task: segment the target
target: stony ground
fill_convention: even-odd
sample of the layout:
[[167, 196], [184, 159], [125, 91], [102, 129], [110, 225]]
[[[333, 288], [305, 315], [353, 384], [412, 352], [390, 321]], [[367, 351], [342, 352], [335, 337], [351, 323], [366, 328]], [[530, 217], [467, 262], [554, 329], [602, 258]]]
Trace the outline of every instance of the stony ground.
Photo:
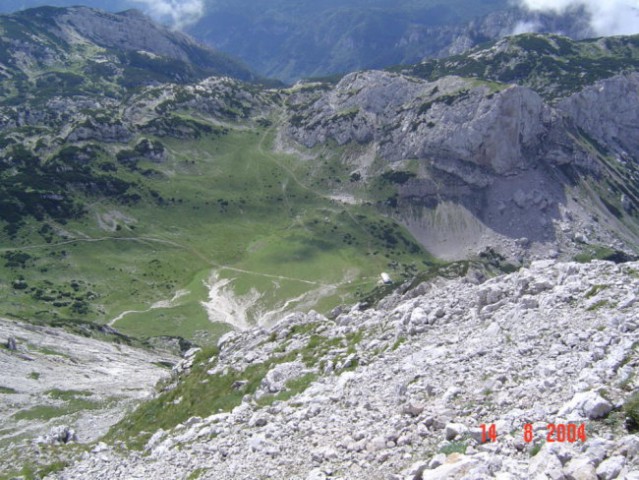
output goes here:
[[159, 362], [175, 363], [177, 359], [169, 354], [160, 354], [72, 334], [59, 329], [26, 324], [9, 320], [0, 319], [0, 436], [0, 473], [8, 466], [19, 467], [21, 456], [35, 440], [39, 443], [64, 443], [65, 438], [57, 438], [73, 430], [76, 442], [85, 443], [92, 442], [106, 433], [109, 427], [120, 419], [134, 402], [144, 399], [152, 393], [154, 385], [170, 371]]
[[[639, 479], [639, 438], [629, 432], [623, 407], [638, 387], [636, 373], [639, 362], [639, 263], [616, 265], [604, 262], [580, 264], [543, 261], [515, 273], [478, 284], [467, 279], [442, 280], [384, 300], [375, 310], [351, 309], [332, 321], [313, 313], [288, 317], [270, 330], [258, 329], [222, 338], [220, 355], [209, 359], [189, 357], [182, 363], [186, 372], [193, 361], [210, 363], [210, 375], [267, 361], [326, 341], [329, 346], [315, 363], [304, 356], [275, 365], [264, 378], [259, 389], [230, 412], [190, 420], [168, 432], [157, 430], [142, 453], [100, 444], [77, 463], [50, 478], [66, 479], [195, 478], [218, 479], [520, 479]], [[291, 398], [264, 406], [263, 399], [291, 387], [290, 380], [313, 374], [311, 386]], [[549, 436], [548, 424], [585, 426], [585, 433], [573, 443], [558, 432]], [[496, 440], [483, 439], [480, 425], [495, 426]], [[532, 439], [523, 435], [529, 429]]]

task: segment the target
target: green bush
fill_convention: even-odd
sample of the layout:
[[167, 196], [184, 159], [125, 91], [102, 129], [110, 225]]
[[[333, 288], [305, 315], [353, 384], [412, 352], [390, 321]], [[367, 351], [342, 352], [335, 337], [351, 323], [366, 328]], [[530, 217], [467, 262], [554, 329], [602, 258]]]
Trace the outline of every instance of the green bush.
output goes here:
[[626, 425], [628, 429], [631, 433], [639, 432], [639, 390], [633, 394], [626, 400], [624, 404], [623, 409], [626, 415]]

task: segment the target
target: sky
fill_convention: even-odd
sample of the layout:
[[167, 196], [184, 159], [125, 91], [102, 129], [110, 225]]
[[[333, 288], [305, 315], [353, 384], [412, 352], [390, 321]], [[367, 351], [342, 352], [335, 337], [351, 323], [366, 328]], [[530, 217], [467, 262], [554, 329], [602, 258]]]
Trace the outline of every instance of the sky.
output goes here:
[[639, 0], [518, 0], [521, 5], [531, 11], [538, 12], [556, 12], [561, 13], [572, 8], [583, 7], [590, 15], [590, 23], [595, 33], [602, 36], [615, 35], [623, 35], [639, 33]]

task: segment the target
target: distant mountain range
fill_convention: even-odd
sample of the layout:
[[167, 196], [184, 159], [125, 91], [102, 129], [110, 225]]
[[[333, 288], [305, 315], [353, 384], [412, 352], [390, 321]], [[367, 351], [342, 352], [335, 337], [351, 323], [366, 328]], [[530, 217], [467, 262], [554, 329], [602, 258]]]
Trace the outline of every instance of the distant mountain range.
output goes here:
[[0, 12], [9, 13], [21, 10], [42, 6], [54, 6], [63, 7], [76, 6], [80, 4], [90, 7], [116, 12], [132, 8], [139, 4], [131, 0], [113, 0], [111, 1], [99, 0], [14, 0], [4, 0], [0, 5]]
[[[166, 3], [161, 9], [149, 2], [130, 0], [116, 0], [111, 2], [84, 0], [84, 4], [114, 12], [134, 8], [138, 8], [162, 21], [175, 23], [200, 41], [242, 60], [260, 75], [290, 82], [303, 78], [340, 74], [367, 68], [382, 68], [398, 64], [416, 63], [426, 58], [441, 57], [461, 53], [479, 44], [530, 28], [543, 32], [558, 32], [578, 39], [592, 34], [587, 15], [577, 9], [564, 15], [533, 13], [516, 8], [508, 0], [466, 1], [426, 0], [422, 1], [404, 0], [393, 2], [382, 0], [367, 1], [359, 0], [317, 2], [302, 2], [290, 0], [265, 0], [256, 3], [252, 0], [193, 2], [197, 13], [187, 13]], [[0, 5], [0, 12], [46, 4], [68, 6], [79, 2], [68, 0], [11, 0]]]

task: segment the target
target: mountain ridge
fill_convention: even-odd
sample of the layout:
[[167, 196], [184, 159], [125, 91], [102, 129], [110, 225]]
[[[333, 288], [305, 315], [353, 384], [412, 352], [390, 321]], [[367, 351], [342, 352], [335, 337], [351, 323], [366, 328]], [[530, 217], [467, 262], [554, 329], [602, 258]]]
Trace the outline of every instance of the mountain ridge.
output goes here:
[[[113, 14], [86, 7], [59, 8], [55, 7], [41, 7], [2, 16], [5, 39], [11, 43], [2, 42], [6, 53], [2, 61], [5, 66], [17, 68], [16, 73], [22, 73], [16, 54], [22, 50], [28, 60], [35, 62], [35, 68], [46, 68], [57, 62], [74, 62], [73, 57], [68, 56], [69, 48], [84, 49], [104, 49], [101, 61], [108, 65], [110, 60], [115, 61], [115, 65], [121, 63], [131, 69], [140, 68], [150, 70], [154, 68], [156, 76], [160, 74], [159, 67], [164, 66], [165, 80], [181, 81], [180, 71], [184, 77], [182, 81], [193, 81], [213, 75], [228, 74], [249, 81], [257, 80], [256, 76], [238, 62], [195, 42], [187, 36], [156, 24], [138, 12], [131, 11]], [[166, 58], [172, 65], [165, 61], [163, 65], [161, 59], [146, 58], [146, 66], [143, 57], [144, 53]], [[41, 54], [30, 57], [31, 52]], [[177, 72], [171, 76], [170, 68]], [[29, 69], [28, 64], [23, 67]]]
[[[526, 86], [498, 83], [491, 79], [444, 76], [429, 82], [394, 73], [365, 72], [348, 75], [327, 91], [309, 86], [308, 94], [292, 98], [286, 135], [304, 149], [335, 142], [352, 153], [344, 155], [346, 166], [369, 186], [368, 195], [355, 183], [335, 186], [344, 193], [359, 191], [362, 199], [374, 198], [385, 211], [405, 225], [433, 252], [456, 258], [499, 243], [515, 259], [531, 247], [541, 256], [556, 249], [574, 251], [574, 240], [588, 231], [599, 243], [632, 249], [636, 235], [634, 176], [636, 130], [631, 126], [613, 143], [611, 133], [604, 135], [599, 125], [610, 125], [602, 130], [616, 131], [612, 124], [633, 125], [635, 95], [636, 73], [620, 74], [588, 86], [591, 80], [585, 80], [583, 93], [565, 94], [554, 105]], [[389, 170], [406, 177], [393, 188], [380, 191], [384, 198], [374, 194], [375, 178]], [[605, 99], [616, 96], [627, 103], [609, 114]], [[608, 217], [608, 228], [592, 221], [593, 214]], [[621, 177], [614, 156], [623, 164]], [[465, 238], [458, 246], [454, 238]], [[626, 239], [614, 238], [622, 232]], [[529, 185], [540, 185], [531, 192]], [[585, 108], [583, 96], [590, 102]], [[385, 160], [371, 162], [371, 157]]]

